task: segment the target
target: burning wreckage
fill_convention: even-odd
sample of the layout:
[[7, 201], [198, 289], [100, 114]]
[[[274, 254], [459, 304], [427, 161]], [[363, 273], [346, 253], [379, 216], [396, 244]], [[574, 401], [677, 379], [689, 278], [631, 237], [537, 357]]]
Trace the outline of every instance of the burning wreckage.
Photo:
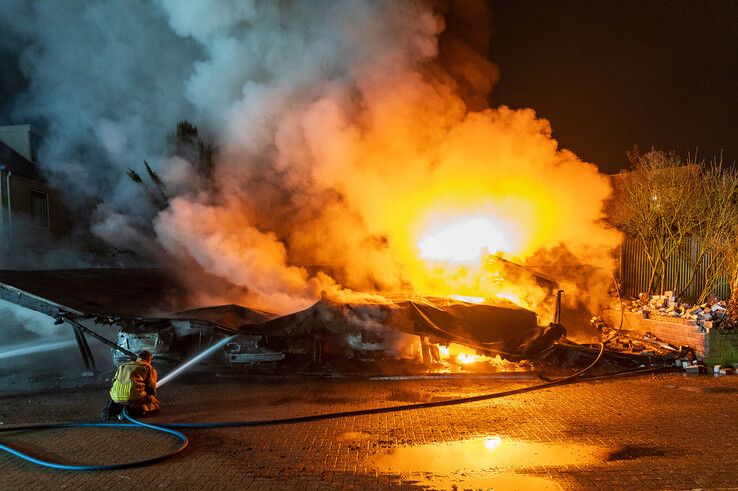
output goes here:
[[[160, 308], [177, 289], [159, 270], [122, 270], [16, 271], [0, 271], [0, 299], [43, 313], [73, 329], [86, 369], [93, 373], [96, 369], [95, 360], [86, 338], [91, 337], [111, 347], [114, 363], [118, 365], [143, 350], [150, 350], [160, 365], [173, 367], [217, 343], [221, 348], [201, 363], [218, 369], [245, 368], [260, 371], [286, 372], [300, 370], [307, 372], [396, 370], [402, 372], [417, 368], [458, 366], [487, 357], [495, 357], [498, 363], [534, 360], [575, 344], [565, 340], [565, 330], [560, 322], [560, 294], [557, 299], [556, 319], [547, 326], [540, 326], [535, 313], [503, 299], [474, 303], [448, 298], [409, 297], [374, 303], [339, 303], [323, 298], [304, 310], [281, 316], [237, 305], [228, 305], [167, 312]], [[140, 316], [140, 312], [159, 312], [146, 317]]]

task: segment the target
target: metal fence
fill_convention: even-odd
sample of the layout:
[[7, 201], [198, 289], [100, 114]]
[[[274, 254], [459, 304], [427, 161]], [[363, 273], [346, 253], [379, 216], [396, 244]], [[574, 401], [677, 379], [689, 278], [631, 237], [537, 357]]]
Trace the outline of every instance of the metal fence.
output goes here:
[[[651, 270], [647, 256], [641, 243], [632, 238], [626, 238], [621, 246], [620, 253], [620, 265], [619, 272], [624, 296], [636, 297], [647, 289]], [[674, 291], [676, 295], [683, 290], [688, 283], [698, 260], [698, 247], [693, 241], [685, 241], [680, 250], [673, 254], [667, 262], [664, 271], [663, 278], [659, 275], [654, 279], [653, 290], [657, 292], [663, 287], [663, 291]], [[707, 253], [698, 264], [694, 280], [681, 296], [682, 301], [695, 302], [705, 286], [707, 269], [713, 258]], [[727, 277], [721, 277], [713, 293], [720, 299], [727, 299], [731, 293]]]

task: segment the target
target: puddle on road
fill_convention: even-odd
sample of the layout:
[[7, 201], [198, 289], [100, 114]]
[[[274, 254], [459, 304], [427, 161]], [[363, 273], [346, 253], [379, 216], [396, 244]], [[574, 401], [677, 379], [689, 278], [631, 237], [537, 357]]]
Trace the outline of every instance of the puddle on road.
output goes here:
[[443, 489], [449, 489], [455, 486], [460, 489], [561, 489], [556, 483], [543, 477], [514, 473], [518, 469], [532, 467], [552, 467], [596, 464], [606, 461], [611, 450], [603, 447], [567, 444], [550, 444], [519, 441], [496, 437], [461, 441], [440, 444], [396, 447], [374, 457], [374, 464], [379, 472], [391, 474], [398, 474], [405, 480], [415, 481], [420, 485]]

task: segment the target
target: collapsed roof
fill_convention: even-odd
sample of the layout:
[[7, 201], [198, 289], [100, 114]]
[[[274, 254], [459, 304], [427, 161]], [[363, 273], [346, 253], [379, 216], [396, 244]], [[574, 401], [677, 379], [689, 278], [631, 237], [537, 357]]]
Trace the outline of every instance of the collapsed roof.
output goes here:
[[244, 325], [239, 330], [244, 333], [284, 337], [348, 332], [357, 330], [374, 331], [378, 334], [393, 330], [420, 336], [428, 336], [432, 342], [444, 344], [457, 343], [491, 354], [498, 354], [511, 360], [518, 360], [535, 356], [561, 336], [563, 331], [538, 326], [535, 313], [504, 300], [493, 303], [476, 304], [442, 298], [424, 298], [384, 303], [341, 304], [323, 298], [307, 309], [256, 324]]
[[196, 319], [220, 332], [237, 331], [241, 334], [279, 338], [329, 336], [349, 338], [349, 334], [360, 332], [366, 338], [402, 333], [406, 335], [428, 336], [433, 343], [458, 343], [488, 354], [498, 354], [512, 361], [535, 357], [564, 333], [560, 326], [540, 327], [535, 313], [504, 300], [492, 303], [476, 304], [442, 298], [426, 298], [414, 297], [383, 303], [336, 303], [323, 298], [307, 309], [283, 316], [235, 305], [229, 305], [181, 310], [174, 313], [163, 313], [177, 292], [176, 285], [159, 270], [128, 269], [124, 270], [89, 269], [57, 271], [0, 271], [0, 298], [44, 313], [55, 318], [64, 313], [79, 317], [116, 319], [116, 324], [128, 327], [139, 322], [144, 330], [158, 329], [162, 321], [175, 323], [180, 319]]

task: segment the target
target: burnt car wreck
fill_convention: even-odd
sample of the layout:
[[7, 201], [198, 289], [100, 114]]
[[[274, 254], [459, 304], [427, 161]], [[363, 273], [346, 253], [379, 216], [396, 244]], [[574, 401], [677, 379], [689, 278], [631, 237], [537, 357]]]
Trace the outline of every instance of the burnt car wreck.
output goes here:
[[20, 306], [41, 312], [54, 319], [57, 325], [73, 329], [87, 371], [95, 372], [95, 361], [87, 341], [90, 337], [111, 348], [114, 364], [118, 365], [143, 350], [150, 350], [159, 365], [175, 366], [206, 348], [228, 338], [221, 349], [202, 363], [218, 368], [287, 371], [324, 371], [326, 367], [340, 371], [409, 370], [439, 363], [438, 355], [428, 355], [455, 345], [479, 356], [497, 357], [514, 362], [537, 359], [566, 334], [558, 319], [547, 326], [540, 326], [535, 313], [504, 300], [475, 304], [447, 298], [410, 297], [379, 303], [337, 303], [324, 298], [304, 310], [281, 316], [255, 309], [234, 305], [167, 311], [165, 299], [173, 293], [165, 277], [155, 270], [73, 270], [69, 271], [0, 271], [0, 298]]

